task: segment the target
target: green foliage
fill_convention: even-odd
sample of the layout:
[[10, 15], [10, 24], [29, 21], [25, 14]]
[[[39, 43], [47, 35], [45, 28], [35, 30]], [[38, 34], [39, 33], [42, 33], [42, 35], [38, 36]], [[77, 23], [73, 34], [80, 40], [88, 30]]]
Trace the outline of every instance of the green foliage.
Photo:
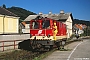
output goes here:
[[84, 33], [80, 36], [90, 36], [90, 28], [86, 27], [88, 28], [84, 29]]

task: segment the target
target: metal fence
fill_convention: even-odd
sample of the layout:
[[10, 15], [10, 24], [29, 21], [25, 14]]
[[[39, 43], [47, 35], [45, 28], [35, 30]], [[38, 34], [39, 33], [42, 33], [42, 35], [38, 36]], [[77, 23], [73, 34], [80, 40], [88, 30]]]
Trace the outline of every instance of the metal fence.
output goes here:
[[13, 49], [17, 49], [18, 47], [18, 43], [22, 41], [30, 38], [30, 35], [28, 34], [18, 34], [14, 35], [0, 35], [0, 51], [3, 51]]

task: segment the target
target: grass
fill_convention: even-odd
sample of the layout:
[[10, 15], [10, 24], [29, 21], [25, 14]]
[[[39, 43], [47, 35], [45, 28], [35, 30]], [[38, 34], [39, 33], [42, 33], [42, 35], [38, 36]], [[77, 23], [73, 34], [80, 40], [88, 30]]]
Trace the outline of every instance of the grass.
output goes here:
[[32, 60], [41, 60], [49, 55], [56, 50], [54, 49], [48, 52], [46, 52], [37, 57], [36, 57]]
[[0, 60], [41, 60], [49, 55], [56, 50], [55, 49], [51, 50], [51, 51], [40, 54], [39, 53], [37, 54], [33, 52], [24, 50], [17, 50], [3, 53], [1, 54], [0, 52]]
[[60, 49], [60, 51], [71, 51], [73, 49]]
[[30, 52], [32, 51], [19, 50], [15, 50], [15, 51], [4, 53], [0, 55], [0, 60], [32, 60], [37, 54]]

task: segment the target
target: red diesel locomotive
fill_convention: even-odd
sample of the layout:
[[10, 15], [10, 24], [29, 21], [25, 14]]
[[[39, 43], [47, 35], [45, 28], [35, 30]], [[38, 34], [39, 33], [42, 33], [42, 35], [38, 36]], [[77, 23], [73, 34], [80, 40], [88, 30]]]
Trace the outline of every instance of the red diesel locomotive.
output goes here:
[[39, 19], [36, 19], [30, 20], [30, 48], [35, 49], [40, 49], [38, 50], [48, 48], [49, 49], [55, 47], [53, 46], [57, 46], [59, 48], [63, 40], [64, 41], [65, 41], [67, 37], [66, 29], [66, 25], [64, 23], [48, 18], [43, 18]]

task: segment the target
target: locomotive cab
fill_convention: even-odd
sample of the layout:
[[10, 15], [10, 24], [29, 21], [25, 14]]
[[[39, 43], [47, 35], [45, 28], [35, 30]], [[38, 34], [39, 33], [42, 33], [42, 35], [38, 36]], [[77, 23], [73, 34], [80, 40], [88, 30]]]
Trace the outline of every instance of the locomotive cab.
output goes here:
[[[53, 23], [52, 25], [52, 20], [51, 20], [47, 18], [43, 19], [45, 18], [37, 20], [31, 20], [30, 23], [30, 35], [33, 36], [29, 39], [34, 39], [35, 36], [37, 40], [40, 39], [38, 40], [42, 39], [40, 40], [44, 39], [49, 39], [49, 37], [53, 35], [52, 31], [52, 27]], [[48, 35], [48, 38], [47, 37]]]

